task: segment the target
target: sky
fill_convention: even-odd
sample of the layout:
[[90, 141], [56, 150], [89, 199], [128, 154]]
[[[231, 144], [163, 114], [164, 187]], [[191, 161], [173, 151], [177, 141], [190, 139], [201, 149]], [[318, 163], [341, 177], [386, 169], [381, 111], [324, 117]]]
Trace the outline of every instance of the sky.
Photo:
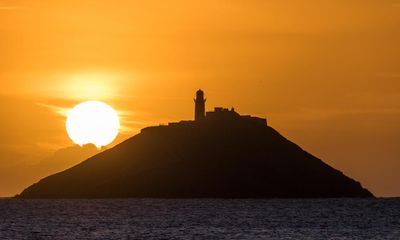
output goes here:
[[[117, 109], [121, 123], [121, 132], [115, 144], [139, 132], [142, 127], [193, 118], [195, 90], [202, 88], [207, 96], [207, 111], [216, 106], [233, 107], [240, 113], [266, 117], [270, 125], [307, 151], [359, 181], [376, 195], [384, 197], [400, 196], [400, 47], [400, 2], [393, 0], [339, 0], [331, 1], [309, 0], [257, 0], [151, 1], [61, 0], [57, 1], [23, 0], [0, 0], [0, 196], [12, 196], [51, 172], [34, 170], [53, 159], [53, 169], [59, 171], [76, 162], [67, 161], [65, 157], [54, 158], [54, 152], [75, 149], [65, 130], [66, 112], [78, 103], [87, 100], [102, 100]], [[81, 151], [80, 160], [88, 156], [88, 151]]]

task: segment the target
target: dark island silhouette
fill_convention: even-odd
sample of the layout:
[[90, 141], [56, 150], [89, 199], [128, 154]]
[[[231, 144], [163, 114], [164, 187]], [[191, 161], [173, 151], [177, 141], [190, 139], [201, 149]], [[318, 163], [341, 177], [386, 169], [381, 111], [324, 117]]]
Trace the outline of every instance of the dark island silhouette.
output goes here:
[[43, 179], [24, 190], [18, 197], [23, 198], [126, 198], [130, 197], [179, 198], [326, 198], [349, 197], [374, 197], [371, 193], [357, 182], [305, 151], [295, 144], [285, 138], [267, 124], [266, 119], [249, 116], [241, 116], [233, 109], [215, 108], [215, 111], [205, 113], [205, 101], [203, 91], [199, 90], [195, 100], [195, 121], [186, 121], [142, 129], [140, 133], [112, 148], [96, 155], [71, 168]]

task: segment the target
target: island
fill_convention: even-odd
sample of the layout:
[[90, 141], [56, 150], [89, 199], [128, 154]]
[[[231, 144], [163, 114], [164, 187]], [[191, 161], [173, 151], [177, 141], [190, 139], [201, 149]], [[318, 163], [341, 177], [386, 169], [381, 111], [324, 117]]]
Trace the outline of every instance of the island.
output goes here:
[[267, 119], [241, 115], [233, 109], [217, 108], [209, 112], [205, 112], [205, 103], [204, 92], [200, 90], [196, 92], [195, 107], [195, 119], [191, 121], [183, 121], [145, 128], [138, 134], [112, 148], [98, 154], [73, 167], [45, 178], [25, 189], [17, 198], [332, 198], [355, 197], [359, 198], [374, 197], [371, 192], [362, 187], [360, 183], [345, 175], [304, 150], [294, 143], [288, 140], [267, 124]]

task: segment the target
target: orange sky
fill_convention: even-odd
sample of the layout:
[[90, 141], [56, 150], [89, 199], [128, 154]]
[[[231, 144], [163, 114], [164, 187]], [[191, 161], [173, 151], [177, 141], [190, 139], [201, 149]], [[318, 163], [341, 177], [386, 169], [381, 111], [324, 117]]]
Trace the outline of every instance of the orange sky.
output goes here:
[[[357, 179], [378, 196], [400, 196], [400, 48], [400, 4], [393, 0], [378, 0], [296, 1], [262, 0], [146, 1], [76, 1], [0, 0], [0, 196], [8, 196], [18, 193], [25, 187], [42, 176], [33, 167], [56, 151], [72, 145], [65, 131], [65, 111], [83, 100], [102, 100], [112, 105], [121, 115], [122, 133], [117, 141], [127, 138], [145, 126], [192, 118], [194, 93], [199, 87], [206, 91], [208, 110], [217, 105], [236, 108], [239, 113], [267, 117], [271, 126], [305, 149], [346, 174]], [[67, 167], [66, 162], [60, 162], [60, 166]]]

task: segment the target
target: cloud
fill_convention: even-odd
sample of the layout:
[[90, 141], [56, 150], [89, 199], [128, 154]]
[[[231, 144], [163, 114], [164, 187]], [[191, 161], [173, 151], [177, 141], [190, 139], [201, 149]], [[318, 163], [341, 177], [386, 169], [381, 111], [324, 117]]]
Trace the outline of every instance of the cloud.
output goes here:
[[395, 79], [399, 79], [400, 77], [400, 72], [377, 72], [376, 75], [378, 77], [384, 78]]
[[[154, 122], [145, 120], [138, 120], [134, 121], [130, 120], [133, 116], [140, 116], [140, 113], [135, 111], [127, 110], [117, 110], [118, 115], [120, 120], [120, 133], [125, 134], [129, 134], [133, 132], [137, 132], [138, 131], [145, 126], [149, 125], [154, 124]], [[36, 105], [43, 107], [58, 115], [63, 117], [67, 117], [67, 113], [72, 108], [61, 107], [56, 105], [41, 103], [36, 103]]]
[[281, 113], [271, 113], [268, 115], [275, 117], [283, 119], [289, 119], [292, 121], [322, 121], [339, 117], [348, 116], [389, 116], [387, 115], [396, 116], [400, 116], [400, 108], [370, 108], [369, 109], [355, 108], [346, 109], [340, 108], [302, 108], [291, 112]]
[[62, 116], [67, 116], [67, 112], [71, 109], [67, 108], [61, 107], [54, 105], [47, 104], [41, 103], [35, 103], [38, 105], [49, 109], [53, 111], [53, 112]]
[[[15, 159], [14, 161], [10, 161], [5, 163], [1, 163], [0, 168], [0, 196], [12, 196], [22, 191], [26, 187], [51, 174], [62, 171], [75, 165], [106, 149], [99, 150], [93, 145], [89, 144], [82, 147], [76, 145], [59, 149], [53, 153], [45, 157], [32, 157], [31, 154], [11, 153], [6, 154], [7, 159]], [[7, 153], [3, 152], [2, 151], [2, 157]]]
[[0, 6], [0, 10], [14, 10], [18, 8], [17, 6]]

